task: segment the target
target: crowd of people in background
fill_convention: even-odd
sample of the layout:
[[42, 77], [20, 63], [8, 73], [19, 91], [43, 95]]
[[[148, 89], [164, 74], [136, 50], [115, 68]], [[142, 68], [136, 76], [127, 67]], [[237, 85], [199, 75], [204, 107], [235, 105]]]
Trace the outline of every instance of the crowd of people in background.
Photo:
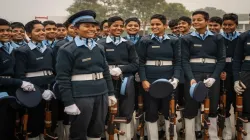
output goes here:
[[[172, 95], [156, 98], [150, 90], [157, 80], [166, 79], [162, 81], [169, 84], [175, 92], [176, 107], [182, 110], [184, 126], [184, 139], [189, 140], [199, 139], [208, 135], [210, 140], [219, 140], [217, 123], [219, 114], [222, 110], [218, 109], [220, 105], [220, 93], [222, 89], [227, 89], [225, 119], [222, 135], [223, 140], [233, 140], [233, 128], [230, 119], [230, 110], [232, 105], [236, 109], [236, 96], [240, 94], [243, 98], [242, 116], [250, 121], [250, 106], [248, 100], [250, 96], [249, 90], [250, 76], [250, 30], [242, 33], [237, 32], [238, 16], [233, 13], [228, 13], [221, 17], [210, 17], [206, 11], [194, 11], [191, 17], [184, 16], [173, 19], [168, 22], [167, 17], [161, 14], [155, 14], [149, 19], [151, 33], [143, 36], [139, 34], [141, 27], [140, 19], [132, 17], [125, 20], [121, 17], [114, 16], [100, 22], [96, 21], [96, 13], [91, 10], [83, 10], [72, 15], [63, 23], [57, 23], [50, 20], [42, 22], [37, 20], [32, 20], [25, 24], [18, 22], [11, 23], [4, 19], [0, 18], [0, 115], [0, 140], [14, 140], [24, 138], [16, 135], [17, 128], [23, 126], [22, 122], [16, 127], [15, 120], [22, 120], [25, 113], [29, 115], [27, 126], [27, 140], [38, 140], [49, 139], [44, 133], [45, 123], [44, 118], [46, 103], [50, 102], [52, 114], [51, 133], [57, 134], [59, 140], [90, 140], [109, 139], [110, 135], [108, 122], [109, 108], [118, 104], [118, 116], [125, 118], [126, 123], [120, 123], [118, 128], [126, 134], [114, 135], [115, 139], [124, 140], [130, 140], [134, 138], [151, 140], [170, 139], [176, 140], [180, 137], [175, 124], [173, 134], [169, 131], [172, 124], [170, 120], [170, 102]], [[15, 97], [18, 87], [27, 92], [37, 91], [39, 89], [42, 99], [37, 106], [30, 108], [20, 103], [20, 108], [15, 108], [8, 102], [2, 102], [7, 95]], [[208, 119], [209, 125], [207, 134], [203, 132], [201, 116], [202, 102], [195, 100], [190, 89], [201, 81], [208, 90], [207, 96], [210, 100]], [[138, 103], [139, 96], [143, 97], [145, 121], [145, 132], [142, 137], [135, 130], [139, 123], [135, 118], [137, 110], [141, 107]], [[248, 134], [242, 138], [246, 140], [250, 140], [250, 122], [236, 128], [237, 132], [244, 130]], [[165, 33], [167, 28], [171, 28], [172, 34]], [[126, 31], [125, 37], [121, 35]]]

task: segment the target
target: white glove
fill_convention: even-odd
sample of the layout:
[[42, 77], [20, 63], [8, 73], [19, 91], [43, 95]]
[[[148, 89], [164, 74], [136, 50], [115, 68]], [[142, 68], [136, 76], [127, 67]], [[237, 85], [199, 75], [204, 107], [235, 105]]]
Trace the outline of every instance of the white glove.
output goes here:
[[77, 104], [73, 104], [64, 108], [64, 112], [69, 115], [79, 115], [81, 112], [77, 106], [75, 105]]
[[236, 81], [235, 81], [234, 85], [234, 89], [237, 94], [242, 94], [242, 92], [244, 92], [246, 88], [246, 87], [242, 82]]
[[53, 92], [49, 90], [45, 90], [42, 95], [43, 99], [47, 101], [51, 100], [53, 96], [55, 98], [56, 98]]
[[140, 78], [138, 73], [136, 73], [135, 76], [135, 80], [136, 82], [140, 82]]
[[209, 78], [205, 80], [205, 78], [203, 82], [204, 82], [205, 86], [209, 88], [210, 87], [213, 85], [216, 80], [213, 78]]
[[174, 80], [170, 79], [169, 81], [173, 86], [173, 87], [175, 90], [179, 82], [179, 80], [175, 78], [172, 79]]
[[113, 76], [120, 76], [122, 73], [121, 69], [117, 67], [118, 68], [114, 68], [110, 70], [110, 74]]
[[114, 95], [112, 96], [108, 96], [109, 102], [109, 106], [112, 106], [116, 104], [117, 102], [117, 100]]
[[25, 91], [35, 91], [34, 85], [31, 83], [30, 82], [22, 81], [22, 83], [21, 88]]

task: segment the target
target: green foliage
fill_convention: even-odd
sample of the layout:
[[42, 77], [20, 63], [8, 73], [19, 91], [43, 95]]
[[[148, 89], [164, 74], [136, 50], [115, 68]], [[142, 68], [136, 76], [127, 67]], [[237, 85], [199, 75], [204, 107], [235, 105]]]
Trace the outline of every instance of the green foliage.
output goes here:
[[68, 6], [67, 11], [71, 14], [73, 14], [81, 10], [88, 9], [90, 9], [96, 11], [97, 15], [97, 19], [104, 19], [114, 15], [118, 15], [121, 16], [126, 19], [126, 18], [131, 17], [137, 17], [144, 22], [148, 21], [150, 17], [154, 14], [158, 13], [159, 14], [164, 14], [170, 19], [181, 16], [182, 15], [187, 15], [191, 14], [189, 12], [182, 4], [178, 3], [169, 3], [169, 4], [164, 0], [75, 0], [73, 4], [69, 7]]
[[[169, 20], [178, 18], [181, 16], [191, 16], [191, 11], [187, 10], [185, 6], [183, 4], [179, 3], [168, 3], [164, 0], [74, 0], [74, 3], [67, 8], [67, 11], [71, 14], [73, 14], [79, 11], [89, 9], [94, 10], [97, 14], [97, 20], [100, 21], [114, 15], [123, 17], [125, 19], [131, 17], [137, 17], [141, 20], [143, 31], [143, 35], [145, 32], [146, 26], [149, 25], [149, 21], [151, 16], [154, 14], [164, 14], [167, 18]], [[222, 17], [226, 12], [220, 9], [219, 9], [212, 7], [204, 7], [206, 8], [196, 9], [198, 10], [202, 10], [208, 12], [210, 15], [210, 17], [214, 16], [218, 16]]]
[[190, 11], [187, 10], [183, 4], [179, 3], [169, 3], [166, 8], [164, 12], [164, 13], [168, 19], [174, 19], [178, 18], [182, 16], [191, 16], [191, 15]]
[[103, 20], [106, 16], [106, 14], [108, 11], [109, 10], [107, 6], [104, 6], [104, 4], [98, 2], [98, 0], [75, 0], [73, 4], [69, 7], [66, 9], [71, 15], [82, 10], [86, 10], [89, 9], [94, 10], [97, 14], [97, 20]]
[[215, 8], [213, 7], [204, 7], [206, 8], [196, 9], [199, 10], [205, 11], [209, 13], [210, 17], [216, 16], [221, 17], [225, 14], [227, 13], [224, 11], [225, 10]]
[[121, 7], [117, 10], [122, 14], [122, 17], [126, 18], [133, 17], [137, 17], [141, 20], [142, 24], [142, 27], [144, 31], [147, 24], [148, 24], [149, 20], [152, 15], [157, 13], [158, 14], [163, 14], [164, 12], [164, 10], [167, 5], [168, 4], [164, 1], [166, 0], [153, 0], [155, 1], [149, 0], [135, 0], [137, 1], [131, 0], [124, 0], [120, 6]]

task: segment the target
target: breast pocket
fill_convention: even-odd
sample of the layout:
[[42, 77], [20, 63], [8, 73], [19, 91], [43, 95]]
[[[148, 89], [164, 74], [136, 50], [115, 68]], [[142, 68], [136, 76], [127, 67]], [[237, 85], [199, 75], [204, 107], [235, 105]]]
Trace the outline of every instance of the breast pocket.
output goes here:
[[203, 45], [201, 44], [192, 44], [190, 52], [193, 54], [199, 53], [202, 49]]
[[249, 50], [250, 44], [250, 40], [246, 40], [244, 44], [244, 52], [245, 54], [249, 54], [250, 52], [250, 48]]
[[109, 60], [115, 57], [116, 56], [115, 53], [115, 49], [111, 48], [106, 48], [105, 51], [106, 58]]
[[5, 66], [5, 68], [12, 63], [10, 59], [8, 58], [4, 58], [6, 57], [0, 59], [0, 65], [4, 68]]
[[40, 61], [41, 63], [44, 58], [43, 56], [39, 56], [34, 53], [29, 53], [31, 54], [27, 56], [28, 60], [27, 60], [29, 65], [33, 67], [34, 66], [35, 67], [39, 65], [40, 63]]
[[75, 67], [79, 68], [80, 69], [84, 69], [91, 65], [92, 63], [92, 58], [90, 57], [79, 57], [81, 58], [77, 58], [75, 61]]
[[149, 54], [150, 53], [151, 55], [155, 55], [159, 54], [160, 51], [161, 53], [161, 46], [159, 45], [150, 45], [147, 50]]

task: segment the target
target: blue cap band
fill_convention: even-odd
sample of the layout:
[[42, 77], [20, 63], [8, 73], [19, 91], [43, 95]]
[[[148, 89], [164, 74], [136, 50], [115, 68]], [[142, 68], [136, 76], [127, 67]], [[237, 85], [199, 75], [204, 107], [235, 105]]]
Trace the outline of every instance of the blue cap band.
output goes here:
[[159, 82], [166, 82], [170, 83], [169, 80], [161, 78], [162, 79], [159, 79], [155, 80], [152, 84]]
[[121, 95], [125, 95], [126, 87], [128, 81], [128, 77], [125, 77], [122, 82], [121, 87], [120, 93]]
[[0, 92], [0, 98], [8, 97], [9, 96], [7, 92]]
[[195, 87], [197, 84], [198, 83], [194, 83], [190, 88], [189, 93], [190, 91], [190, 96], [193, 98], [194, 91]]
[[74, 25], [81, 20], [86, 19], [95, 19], [91, 16], [87, 15], [85, 16], [81, 16], [77, 18], [72, 21], [72, 25]]

